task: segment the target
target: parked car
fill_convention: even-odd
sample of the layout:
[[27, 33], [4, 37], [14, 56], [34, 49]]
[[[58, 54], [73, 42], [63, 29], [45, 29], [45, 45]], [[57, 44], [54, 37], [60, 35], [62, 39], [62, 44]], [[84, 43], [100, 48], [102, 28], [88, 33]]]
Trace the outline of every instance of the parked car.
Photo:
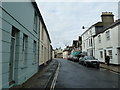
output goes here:
[[73, 59], [74, 62], [79, 62], [79, 57], [78, 56], [74, 56]]
[[86, 56], [82, 59], [86, 59], [84, 60], [84, 64], [87, 68], [89, 66], [93, 66], [99, 69], [100, 61], [94, 57], [92, 56]]
[[68, 55], [67, 59], [69, 60], [73, 60], [73, 55]]
[[79, 58], [79, 64], [82, 64], [83, 66], [85, 59], [83, 56]]

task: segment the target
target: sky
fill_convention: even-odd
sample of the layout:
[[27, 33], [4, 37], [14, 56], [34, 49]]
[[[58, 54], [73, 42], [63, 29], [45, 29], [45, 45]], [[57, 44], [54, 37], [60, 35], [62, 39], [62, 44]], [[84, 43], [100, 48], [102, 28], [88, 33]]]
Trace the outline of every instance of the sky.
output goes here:
[[[102, 12], [113, 12], [115, 20], [118, 19], [118, 1], [120, 0], [116, 0], [116, 2], [110, 2], [103, 0], [105, 1], [98, 2], [94, 0], [92, 1], [82, 0], [82, 2], [79, 2], [75, 0], [74, 1], [70, 0], [71, 1], [65, 0], [61, 0], [56, 1], [54, 0], [50, 2], [50, 0], [48, 1], [49, 0], [40, 1], [36, 0], [41, 13], [49, 33], [50, 37], [52, 43], [51, 43], [54, 49], [57, 48], [61, 47], [62, 49], [65, 48], [65, 45], [69, 45], [70, 46], [72, 45], [72, 41], [78, 39], [78, 36], [81, 36], [82, 33], [86, 31], [85, 30], [92, 25], [100, 21], [101, 21], [101, 16]], [[86, 28], [86, 29], [82, 29], [82, 26], [85, 26]]]

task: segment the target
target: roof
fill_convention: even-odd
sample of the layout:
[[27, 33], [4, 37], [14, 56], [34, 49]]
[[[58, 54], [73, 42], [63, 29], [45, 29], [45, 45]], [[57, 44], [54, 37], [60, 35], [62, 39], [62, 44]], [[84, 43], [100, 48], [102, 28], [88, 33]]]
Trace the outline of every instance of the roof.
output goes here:
[[[110, 25], [104, 28], [103, 30], [103, 32], [101, 32], [101, 33], [104, 33], [105, 31], [109, 29], [112, 28], [120, 24], [120, 19], [117, 20], [115, 22]], [[98, 34], [93, 37], [97, 36]], [[100, 34], [100, 33], [99, 33]]]
[[46, 32], [48, 36], [48, 38], [51, 44], [51, 42], [50, 37], [48, 32], [47, 29], [46, 25], [45, 24], [42, 16], [36, 2], [34, 1], [36, 0], [31, 0], [33, 5], [37, 12], [41, 20], [43, 25], [44, 25]]
[[87, 30], [88, 32], [90, 28], [91, 29], [93, 27], [99, 26], [103, 26], [103, 23], [102, 22], [98, 22], [94, 24], [85, 31], [81, 36], [87, 32]]

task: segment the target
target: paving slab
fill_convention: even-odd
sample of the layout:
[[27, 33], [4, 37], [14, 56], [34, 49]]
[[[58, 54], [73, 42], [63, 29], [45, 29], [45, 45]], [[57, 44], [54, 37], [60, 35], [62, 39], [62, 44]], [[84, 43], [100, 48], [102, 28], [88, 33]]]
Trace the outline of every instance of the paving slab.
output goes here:
[[54, 76], [56, 70], [58, 66], [58, 61], [57, 60], [53, 60], [46, 65], [40, 68], [40, 69], [37, 73], [24, 83], [21, 85], [15, 86], [10, 89], [15, 88], [39, 88], [44, 89], [49, 88], [51, 84], [50, 83], [52, 79]]
[[110, 65], [112, 64], [108, 65], [101, 63], [100, 66], [101, 67], [115, 72], [120, 74], [120, 65]]

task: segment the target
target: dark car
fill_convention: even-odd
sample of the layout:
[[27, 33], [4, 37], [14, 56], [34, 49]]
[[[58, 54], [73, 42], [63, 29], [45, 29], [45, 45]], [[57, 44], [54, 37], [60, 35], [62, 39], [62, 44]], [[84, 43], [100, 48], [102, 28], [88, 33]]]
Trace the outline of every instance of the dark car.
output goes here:
[[86, 56], [82, 59], [86, 59], [84, 60], [84, 64], [87, 68], [89, 66], [93, 66], [99, 69], [100, 62], [94, 57], [92, 56]]

